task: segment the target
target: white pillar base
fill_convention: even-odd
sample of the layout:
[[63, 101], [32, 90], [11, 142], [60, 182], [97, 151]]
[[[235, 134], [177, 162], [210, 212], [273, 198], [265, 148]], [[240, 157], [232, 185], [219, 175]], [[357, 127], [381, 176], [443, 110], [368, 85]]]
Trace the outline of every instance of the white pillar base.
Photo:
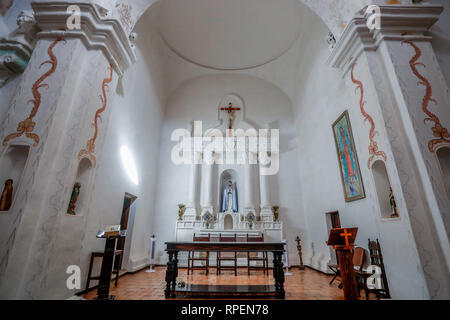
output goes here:
[[187, 207], [185, 212], [183, 216], [183, 221], [196, 221], [198, 218], [197, 213], [197, 209], [194, 207]]
[[274, 215], [271, 207], [263, 207], [261, 210], [261, 221], [266, 222], [274, 222]]

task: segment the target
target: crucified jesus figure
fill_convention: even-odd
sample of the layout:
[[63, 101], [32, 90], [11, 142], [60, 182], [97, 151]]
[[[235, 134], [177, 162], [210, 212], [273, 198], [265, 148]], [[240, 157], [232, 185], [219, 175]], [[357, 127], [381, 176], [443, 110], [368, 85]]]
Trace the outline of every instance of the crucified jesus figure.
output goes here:
[[223, 108], [219, 109], [222, 111], [226, 111], [228, 113], [229, 119], [229, 125], [230, 135], [231, 133], [232, 127], [234, 115], [235, 111], [239, 111], [241, 109], [239, 108], [233, 108], [233, 106], [231, 102], [230, 103], [228, 108]]

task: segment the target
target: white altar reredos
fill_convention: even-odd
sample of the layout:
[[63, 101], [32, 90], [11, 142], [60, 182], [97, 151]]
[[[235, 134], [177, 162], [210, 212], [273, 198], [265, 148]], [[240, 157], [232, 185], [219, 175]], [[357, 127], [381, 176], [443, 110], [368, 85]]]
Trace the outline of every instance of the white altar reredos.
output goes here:
[[[216, 163], [210, 164], [204, 162], [190, 164], [189, 179], [186, 184], [187, 194], [186, 210], [181, 220], [176, 221], [175, 232], [176, 241], [192, 241], [194, 234], [209, 234], [213, 237], [222, 234], [234, 234], [238, 236], [255, 235], [263, 233], [266, 241], [281, 241], [283, 237], [283, 225], [281, 221], [275, 221], [270, 193], [270, 184], [271, 176], [262, 174], [263, 165], [258, 162], [247, 161], [243, 164]], [[229, 94], [223, 98], [218, 107], [218, 122], [206, 130], [217, 129], [227, 136], [229, 120], [226, 113], [220, 112], [220, 108], [228, 106], [230, 102], [235, 107], [240, 109], [233, 118], [233, 128], [243, 129], [244, 131], [257, 128], [244, 120], [245, 112], [245, 105], [241, 98], [233, 94]], [[237, 188], [237, 210], [226, 210], [223, 206], [223, 192], [229, 180]], [[256, 151], [250, 150], [246, 142], [245, 153], [247, 159], [259, 157]], [[195, 159], [200, 159], [207, 156], [203, 153], [193, 151]], [[193, 125], [190, 133], [195, 137]], [[215, 157], [225, 156], [215, 152]]]

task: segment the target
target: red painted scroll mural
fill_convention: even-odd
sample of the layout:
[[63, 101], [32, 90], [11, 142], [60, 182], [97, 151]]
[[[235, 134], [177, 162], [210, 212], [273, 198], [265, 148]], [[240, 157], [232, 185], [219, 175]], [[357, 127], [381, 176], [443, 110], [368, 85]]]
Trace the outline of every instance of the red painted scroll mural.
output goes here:
[[41, 94], [39, 90], [44, 87], [49, 88], [48, 84], [42, 83], [53, 74], [56, 70], [58, 63], [57, 58], [53, 52], [54, 47], [60, 42], [65, 40], [62, 38], [58, 38], [54, 41], [53, 41], [49, 47], [47, 52], [51, 60], [44, 61], [39, 67], [40, 68], [46, 64], [50, 64], [51, 68], [46, 72], [33, 84], [32, 89], [33, 98], [27, 103], [32, 103], [33, 107], [29, 116], [24, 120], [19, 123], [15, 133], [9, 134], [3, 141], [3, 146], [6, 146], [9, 141], [24, 135], [30, 139], [34, 140], [34, 146], [38, 145], [40, 140], [39, 136], [33, 132], [36, 124], [33, 120], [37, 113], [41, 105]]
[[96, 158], [94, 154], [95, 150], [95, 143], [99, 132], [98, 123], [99, 120], [102, 121], [101, 115], [105, 110], [107, 106], [107, 98], [106, 91], [108, 84], [112, 82], [113, 70], [111, 64], [108, 68], [109, 72], [109, 77], [105, 78], [102, 83], [102, 95], [99, 96], [102, 102], [102, 107], [97, 110], [95, 114], [94, 121], [92, 124], [95, 128], [94, 136], [87, 141], [86, 148], [81, 150], [78, 155], [78, 159], [81, 160], [84, 156], [91, 160], [94, 167], [96, 166]]
[[369, 135], [370, 143], [368, 148], [369, 150], [370, 157], [368, 161], [368, 166], [370, 170], [372, 162], [377, 156], [382, 157], [386, 162], [387, 158], [385, 152], [379, 150], [377, 142], [374, 139], [377, 133], [375, 130], [375, 124], [373, 118], [365, 111], [365, 107], [366, 101], [364, 101], [364, 87], [362, 82], [354, 78], [354, 71], [356, 64], [355, 62], [352, 67], [351, 76], [351, 81], [358, 86], [355, 88], [360, 90], [360, 109], [362, 114], [365, 119], [364, 121], [369, 121], [371, 127]]
[[0, 15], [5, 15], [11, 7], [13, 5], [14, 1], [15, 0], [0, 0]]
[[426, 89], [425, 94], [422, 101], [422, 110], [428, 117], [424, 119], [424, 123], [431, 121], [435, 124], [432, 128], [433, 135], [436, 139], [431, 139], [428, 143], [428, 147], [430, 152], [434, 152], [439, 144], [446, 143], [446, 144], [450, 143], [450, 135], [447, 128], [443, 127], [438, 116], [433, 113], [428, 109], [431, 101], [437, 104], [436, 100], [432, 98], [432, 87], [428, 79], [424, 76], [418, 71], [417, 66], [420, 65], [426, 68], [424, 64], [418, 61], [422, 56], [422, 52], [420, 48], [413, 42], [408, 40], [404, 40], [403, 43], [406, 43], [414, 49], [415, 53], [409, 62], [410, 67], [413, 73], [419, 80], [418, 84], [423, 85]]

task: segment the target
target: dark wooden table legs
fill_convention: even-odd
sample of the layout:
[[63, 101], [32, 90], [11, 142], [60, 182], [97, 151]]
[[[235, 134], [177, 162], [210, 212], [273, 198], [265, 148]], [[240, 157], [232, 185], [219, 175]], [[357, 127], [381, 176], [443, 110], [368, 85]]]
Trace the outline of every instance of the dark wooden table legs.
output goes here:
[[168, 298], [174, 298], [175, 296], [176, 283], [176, 279], [178, 275], [178, 251], [170, 251], [169, 253], [168, 251], [169, 261], [167, 262], [166, 279], [165, 277], [166, 282], [165, 297]]
[[282, 258], [283, 252], [275, 251], [277, 252], [273, 252], [273, 274], [275, 281], [275, 287], [277, 292], [280, 299], [284, 299], [285, 297], [284, 283], [285, 281], [283, 266]]
[[106, 240], [105, 249], [102, 262], [101, 270], [97, 292], [97, 300], [103, 300], [114, 299], [114, 296], [109, 296], [109, 292], [112, 273], [113, 264], [117, 237], [107, 237]]

